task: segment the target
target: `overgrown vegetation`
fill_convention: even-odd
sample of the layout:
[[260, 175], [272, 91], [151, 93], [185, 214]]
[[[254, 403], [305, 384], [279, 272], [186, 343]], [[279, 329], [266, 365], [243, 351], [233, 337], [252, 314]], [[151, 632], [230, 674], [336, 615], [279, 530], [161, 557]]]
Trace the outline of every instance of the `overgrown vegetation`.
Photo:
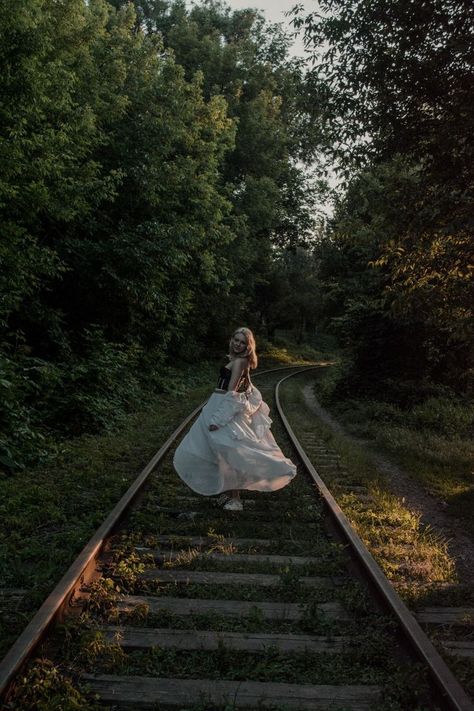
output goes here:
[[[335, 496], [343, 510], [387, 576], [412, 610], [422, 609], [426, 606], [435, 606], [468, 608], [474, 606], [474, 591], [471, 584], [464, 584], [459, 579], [456, 560], [450, 551], [449, 540], [434, 529], [422, 522], [420, 514], [411, 510], [404, 498], [393, 494], [384, 474], [374, 461], [370, 449], [341, 434], [336, 433], [306, 406], [301, 385], [316, 386], [318, 395], [322, 385], [333, 382], [331, 368], [317, 370], [320, 376], [308, 373], [286, 383], [283, 392], [283, 403], [291, 424], [317, 470]], [[462, 518], [466, 530], [472, 531], [471, 491], [463, 489], [464, 466], [458, 467], [454, 458], [459, 442], [449, 441], [442, 466], [438, 452], [429, 452], [428, 447], [433, 445], [428, 432], [422, 429], [425, 439], [420, 438], [417, 450], [410, 439], [406, 440], [402, 437], [411, 432], [410, 423], [394, 430], [391, 411], [378, 425], [364, 420], [364, 412], [361, 408], [355, 415], [348, 412], [346, 424], [355, 432], [367, 434], [376, 433], [388, 439], [391, 433], [392, 448], [389, 453], [406, 464], [411, 464], [410, 473], [415, 477], [431, 471], [429, 482], [438, 494], [442, 486], [450, 509]], [[448, 655], [443, 646], [443, 640], [472, 640], [473, 621], [468, 613], [463, 625], [427, 625], [427, 632], [467, 692], [473, 694], [473, 661]], [[315, 445], [315, 439], [324, 443], [324, 454]], [[339, 412], [343, 412], [347, 403], [342, 403]], [[459, 500], [459, 509], [454, 508]]]
[[[34, 612], [133, 480], [177, 425], [190, 411], [207, 397], [209, 392], [208, 380], [213, 380], [215, 368], [202, 366], [199, 373], [181, 374], [181, 380], [176, 380], [173, 394], [154, 396], [139, 412], [128, 416], [114, 432], [97, 435], [83, 435], [64, 444], [54, 463], [46, 467], [37, 467], [24, 471], [21, 477], [10, 477], [0, 481], [1, 502], [0, 507], [0, 572], [1, 588], [21, 589], [23, 593], [19, 606], [4, 610], [0, 622], [1, 635], [0, 656], [4, 654]], [[186, 394], [186, 398], [176, 398], [176, 391]]]
[[[152, 480], [144, 498], [131, 515], [104, 562], [104, 578], [92, 584], [80, 619], [67, 623], [51, 646], [51, 663], [58, 678], [79, 680], [70, 694], [64, 685], [64, 703], [81, 693], [85, 709], [94, 701], [80, 675], [89, 672], [196, 679], [200, 678], [324, 684], [378, 684], [383, 688], [383, 699], [377, 701], [377, 711], [423, 710], [426, 683], [422, 669], [405, 665], [397, 656], [384, 653], [394, 642], [392, 621], [377, 612], [363, 587], [346, 576], [344, 547], [330, 540], [325, 529], [323, 507], [302, 473], [286, 488], [271, 495], [259, 494], [251, 506], [246, 494], [243, 516], [230, 515], [212, 499], [181, 500], [190, 493], [175, 475], [169, 455]], [[341, 634], [349, 637], [339, 654], [282, 652], [270, 647], [259, 653], [239, 652], [226, 643], [225, 636], [216, 650], [176, 650], [159, 647], [133, 650], [120, 643], [127, 624], [137, 628], [156, 628], [322, 635], [329, 644]], [[188, 598], [241, 600], [253, 603], [250, 613], [235, 617], [215, 613], [188, 615], [152, 611], [147, 603], [118, 608], [117, 604], [127, 594]], [[179, 584], [151, 578], [148, 573], [199, 570], [265, 573], [275, 574], [277, 583], [268, 587], [237, 584]], [[304, 566], [256, 561], [250, 565], [226, 561], [225, 557], [237, 551], [233, 538], [258, 538], [271, 539], [270, 547], [257, 541], [238, 548], [238, 552], [269, 553], [315, 556], [316, 562]], [[301, 619], [266, 619], [258, 603], [279, 600], [299, 604]], [[259, 384], [267, 401], [272, 404], [272, 383], [278, 376], [267, 376]], [[290, 454], [289, 444], [276, 417], [273, 430], [285, 453]], [[36, 692], [28, 692], [21, 683], [11, 704], [15, 708], [16, 698], [33, 703]], [[313, 586], [303, 585], [298, 575], [318, 575], [329, 579]], [[200, 546], [191, 545], [185, 537], [201, 534], [207, 538]], [[340, 616], [330, 610], [336, 600], [347, 614]], [[173, 533], [169, 547], [158, 540], [158, 536]], [[119, 625], [119, 629], [109, 634], [103, 625]], [[212, 560], [207, 553], [219, 552], [224, 559]], [[195, 510], [194, 516], [176, 514]], [[34, 674], [40, 676], [46, 660]], [[180, 552], [180, 556], [166, 558], [172, 552]], [[154, 558], [159, 552], [165, 559]]]
[[[144, 393], [166, 391], [170, 365], [208, 356], [209, 348], [222, 348], [232, 324], [259, 325], [272, 320], [274, 282], [292, 276], [292, 253], [284, 251], [306, 243], [313, 227], [317, 188], [297, 162], [302, 153], [303, 127], [309, 114], [302, 97], [302, 66], [288, 55], [289, 38], [254, 10], [233, 11], [214, 0], [188, 9], [181, 1], [28, 0], [19, 8], [7, 3], [0, 11], [0, 116], [2, 124], [0, 202], [1, 245], [0, 256], [0, 466], [7, 474], [47, 458], [60, 438], [111, 428], [137, 406]], [[288, 278], [281, 299], [295, 299]]]
[[380, 451], [386, 454], [442, 502], [445, 511], [462, 521], [467, 531], [474, 535], [472, 512], [474, 492], [472, 478], [472, 463], [474, 459], [474, 410], [470, 398], [457, 396], [449, 387], [434, 384], [422, 386], [416, 381], [401, 383], [396, 381], [386, 382], [386, 393], [377, 392], [377, 398], [360, 394], [356, 398], [347, 386], [347, 371], [344, 363], [340, 362], [330, 368], [319, 370], [314, 383], [316, 396], [338, 419], [350, 433], [369, 442]]
[[474, 195], [473, 116], [470, 106], [474, 77], [472, 41], [474, 7], [463, 0], [440, 0], [428, 3], [391, 2], [389, 8], [380, 2], [321, 0], [318, 10], [304, 16], [302, 8], [295, 10], [294, 23], [302, 29], [313, 66], [307, 77], [309, 91], [322, 108], [328, 141], [321, 147], [343, 181], [325, 239], [320, 242], [319, 299], [317, 306], [322, 323], [331, 328], [347, 351], [349, 364], [344, 385], [355, 395], [363, 393], [375, 397], [397, 383], [410, 381], [415, 385], [447, 384], [457, 394], [472, 393], [474, 368], [473, 289], [474, 246], [472, 217]]

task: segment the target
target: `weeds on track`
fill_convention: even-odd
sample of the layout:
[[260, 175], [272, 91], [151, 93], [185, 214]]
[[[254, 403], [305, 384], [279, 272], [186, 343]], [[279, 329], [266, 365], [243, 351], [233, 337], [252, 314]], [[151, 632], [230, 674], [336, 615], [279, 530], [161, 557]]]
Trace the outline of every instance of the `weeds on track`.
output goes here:
[[[105, 561], [104, 577], [90, 587], [86, 607], [79, 619], [69, 622], [58, 633], [51, 650], [53, 662], [43, 660], [31, 673], [46, 676], [46, 670], [52, 669], [62, 684], [63, 706], [56, 705], [56, 688], [50, 685], [49, 706], [17, 705], [13, 709], [49, 711], [95, 710], [93, 698], [81, 696], [74, 685], [70, 692], [68, 686], [84, 669], [129, 674], [175, 675], [188, 678], [250, 679], [310, 683], [379, 683], [384, 688], [383, 703], [375, 711], [423, 711], [415, 690], [423, 693], [425, 682], [421, 669], [405, 667], [396, 656], [384, 653], [391, 642], [392, 622], [376, 612], [362, 587], [348, 580], [331, 590], [331, 600], [338, 599], [349, 613], [346, 620], [333, 620], [317, 606], [330, 598], [323, 588], [309, 589], [301, 585], [291, 565], [271, 569], [267, 563], [254, 563], [252, 572], [271, 572], [279, 576], [278, 586], [256, 590], [242, 586], [172, 586], [143, 580], [141, 576], [152, 564], [150, 553], [138, 554], [136, 548], [159, 548], [158, 536], [174, 531], [176, 549], [180, 546], [179, 535], [205, 536], [213, 541], [209, 549], [227, 556], [235, 552], [233, 538], [274, 538], [273, 547], [248, 546], [249, 552], [286, 553], [319, 557], [322, 563], [307, 569], [313, 574], [342, 575], [343, 548], [327, 540], [321, 502], [306, 504], [313, 495], [310, 483], [300, 474], [287, 489], [257, 501], [254, 511], [246, 507], [244, 516], [233, 516], [204, 502], [196, 507], [196, 516], [180, 518], [169, 512], [157, 512], [157, 506], [175, 505], [177, 493], [185, 493], [171, 466], [172, 453], [152, 481], [147, 494], [131, 516], [122, 535], [117, 537], [115, 548]], [[304, 633], [322, 635], [329, 640], [341, 635], [351, 636], [351, 641], [340, 657], [320, 654], [282, 654], [271, 647], [260, 655], [238, 652], [223, 645], [211, 653], [154, 648], [146, 651], [127, 650], [120, 647], [120, 635], [107, 642], [100, 626], [122, 622], [139, 627], [167, 626], [178, 629]], [[167, 613], [153, 614], [147, 605], [139, 605], [130, 612], [120, 612], [115, 604], [123, 594], [170, 594], [174, 597], [212, 597], [247, 600], [256, 604], [248, 616], [232, 618], [216, 615], [192, 615], [185, 618]], [[257, 602], [281, 600], [300, 604], [302, 618], [293, 622], [263, 619]], [[181, 567], [193, 571], [200, 549], [191, 546], [182, 554]], [[287, 456], [294, 456], [280, 424], [274, 423], [275, 436]], [[212, 705], [197, 700], [196, 704], [180, 711], [211, 711]], [[226, 563], [208, 560], [207, 569], [224, 572], [230, 568]], [[269, 384], [261, 387], [266, 401], [272, 401]], [[164, 562], [161, 569], [169, 571], [176, 564]], [[215, 710], [229, 711], [235, 707], [230, 703]], [[283, 707], [274, 706], [273, 711], [284, 711]], [[187, 413], [191, 406], [189, 400], [185, 404]]]
[[[282, 402], [295, 433], [309, 453], [313, 464], [330, 489], [334, 491], [338, 502], [384, 572], [413, 611], [426, 606], [474, 607], [474, 589], [457, 584], [454, 560], [450, 557], [446, 540], [428, 526], [423, 525], [418, 514], [408, 509], [405, 501], [390, 493], [383, 474], [379, 472], [368, 450], [332, 430], [306, 407], [302, 391], [304, 384], [315, 384], [315, 374], [307, 373], [290, 380], [283, 387]], [[468, 692], [474, 695], [474, 664], [472, 659], [458, 659], [450, 656], [447, 661], [458, 679]], [[440, 630], [428, 629], [430, 636], [443, 654], [442, 641], [453, 637], [473, 640], [474, 619], [464, 630], [444, 627]], [[324, 450], [333, 454], [334, 463], [327, 467], [327, 461], [317, 447], [311, 452], [311, 440], [324, 441]], [[350, 490], [353, 486], [365, 487], [368, 497]]]
[[[340, 464], [324, 470], [324, 457], [316, 452], [311, 455], [313, 463], [329, 487], [335, 491], [339, 503], [391, 581], [415, 589], [417, 584], [450, 583], [455, 581], [453, 560], [448, 555], [446, 542], [428, 527], [421, 525], [420, 516], [407, 509], [404, 502], [387, 491], [383, 475], [379, 472], [368, 451], [341, 435], [336, 434], [306, 407], [301, 390], [303, 383], [314, 382], [314, 375], [307, 373], [286, 383], [283, 392], [283, 404], [296, 434], [311, 454], [308, 432], [314, 438], [323, 439], [328, 451], [333, 451]], [[355, 485], [366, 487], [369, 498], [361, 497], [349, 489]]]

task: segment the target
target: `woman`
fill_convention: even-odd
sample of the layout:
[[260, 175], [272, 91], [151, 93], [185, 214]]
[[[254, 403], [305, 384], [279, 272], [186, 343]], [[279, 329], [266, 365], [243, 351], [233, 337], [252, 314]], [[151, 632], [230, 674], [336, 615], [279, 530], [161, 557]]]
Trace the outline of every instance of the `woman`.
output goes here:
[[207, 496], [228, 492], [224, 509], [240, 512], [243, 508], [239, 490], [275, 491], [287, 485], [296, 474], [296, 467], [280, 450], [270, 430], [269, 409], [258, 390], [250, 382], [249, 371], [257, 366], [255, 339], [251, 330], [247, 328], [238, 328], [230, 339], [229, 363], [221, 367], [217, 387], [203, 408], [200, 415], [176, 450], [174, 458], [174, 466], [182, 480], [197, 493]]

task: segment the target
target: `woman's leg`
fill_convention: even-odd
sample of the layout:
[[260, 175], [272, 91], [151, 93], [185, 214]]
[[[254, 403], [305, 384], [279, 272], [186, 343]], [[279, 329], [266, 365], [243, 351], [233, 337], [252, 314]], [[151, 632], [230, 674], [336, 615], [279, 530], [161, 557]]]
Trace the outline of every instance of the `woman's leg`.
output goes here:
[[232, 499], [236, 499], [240, 500], [240, 490], [228, 490], [219, 495], [218, 500], [221, 504], [225, 504], [228, 500]]
[[228, 493], [230, 493], [231, 498], [225, 503], [223, 508], [227, 510], [236, 511], [243, 511], [243, 506], [240, 497], [240, 490], [232, 490]]

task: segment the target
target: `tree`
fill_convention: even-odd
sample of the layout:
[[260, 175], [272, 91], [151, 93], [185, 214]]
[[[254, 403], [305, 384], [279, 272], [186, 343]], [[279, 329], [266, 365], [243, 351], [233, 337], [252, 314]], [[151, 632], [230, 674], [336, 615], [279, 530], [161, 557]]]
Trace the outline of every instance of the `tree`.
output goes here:
[[[0, 86], [5, 137], [0, 146], [4, 169], [0, 191], [0, 218], [3, 225], [1, 295], [1, 345], [10, 405], [4, 412], [4, 461], [19, 463], [26, 440], [46, 424], [78, 431], [111, 422], [133, 400], [138, 376], [165, 361], [171, 340], [182, 339], [194, 316], [194, 297], [209, 288], [218, 292], [225, 274], [216, 255], [233, 236], [223, 221], [231, 206], [219, 189], [218, 173], [225, 153], [233, 144], [234, 129], [221, 97], [205, 100], [199, 75], [188, 83], [182, 70], [154, 37], [135, 31], [135, 15], [131, 5], [115, 11], [105, 0], [76, 1], [29, 0], [18, 13], [3, 7], [2, 71]], [[22, 439], [17, 424], [19, 412], [30, 424]]]
[[[325, 96], [325, 127], [331, 138], [328, 151], [346, 180], [346, 194], [332, 238], [343, 241], [347, 223], [353, 231], [346, 240], [363, 251], [368, 233], [372, 236], [363, 269], [381, 269], [384, 276], [377, 284], [376, 312], [386, 321], [414, 334], [419, 349], [417, 376], [436, 377], [464, 389], [470, 387], [473, 366], [472, 293], [473, 226], [474, 166], [473, 117], [469, 102], [474, 84], [473, 44], [474, 8], [462, 0], [439, 0], [429, 3], [407, 3], [402, 0], [386, 5], [361, 1], [322, 0], [320, 14], [295, 15], [295, 24], [304, 29], [307, 46], [313, 52], [314, 68], [307, 87], [316, 99]], [[402, 372], [401, 364], [412, 350], [408, 340], [395, 371]], [[352, 295], [360, 304], [367, 294], [363, 283]], [[372, 334], [367, 330], [367, 352]]]
[[306, 243], [311, 235], [315, 192], [299, 162], [310, 143], [302, 144], [301, 66], [287, 57], [288, 38], [278, 26], [269, 26], [253, 9], [238, 12], [211, 0], [189, 9], [182, 2], [103, 0], [25, 0], [19, 9], [1, 5], [0, 116], [6, 133], [0, 142], [0, 159], [4, 168], [0, 184], [0, 219], [5, 237], [0, 246], [0, 362], [5, 400], [0, 454], [6, 466], [17, 467], [47, 448], [42, 437], [49, 431], [73, 434], [110, 426], [127, 409], [133, 407], [144, 387], [162, 386], [167, 363], [178, 358], [195, 358], [237, 323], [259, 324], [259, 291], [271, 278], [276, 249]]

